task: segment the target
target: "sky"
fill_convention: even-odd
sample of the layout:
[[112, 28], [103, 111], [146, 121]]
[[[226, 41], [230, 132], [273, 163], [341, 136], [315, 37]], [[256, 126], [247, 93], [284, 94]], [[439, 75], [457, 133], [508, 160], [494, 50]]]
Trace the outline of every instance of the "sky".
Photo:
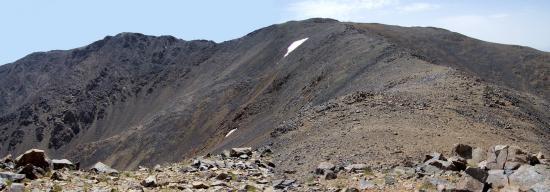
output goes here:
[[459, 0], [438, 1], [424, 0], [230, 0], [206, 0], [196, 1], [174, 0], [88, 0], [0, 0], [0, 65], [13, 62], [33, 52], [41, 51], [70, 49], [84, 46], [109, 35], [115, 35], [122, 32], [137, 32], [149, 35], [171, 35], [184, 40], [205, 39], [221, 42], [243, 36], [252, 31], [273, 24], [316, 17], [332, 18], [344, 21], [371, 23], [380, 23], [405, 26], [427, 26], [440, 27], [482, 40], [500, 43], [528, 46], [550, 52], [550, 1], [537, 0]]

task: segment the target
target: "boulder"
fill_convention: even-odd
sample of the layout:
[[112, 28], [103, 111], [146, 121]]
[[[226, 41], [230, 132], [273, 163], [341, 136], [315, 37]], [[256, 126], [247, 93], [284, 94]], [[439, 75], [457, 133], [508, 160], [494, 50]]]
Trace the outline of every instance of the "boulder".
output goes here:
[[145, 187], [156, 187], [157, 185], [157, 181], [156, 176], [152, 175], [150, 176], [149, 176], [141, 182], [141, 185]]
[[458, 156], [453, 156], [455, 157], [448, 158], [447, 162], [451, 162], [451, 166], [447, 170], [457, 171], [461, 171], [466, 169], [467, 165], [467, 161], [463, 158]]
[[488, 176], [486, 180], [486, 183], [490, 184], [493, 189], [498, 189], [503, 188], [507, 186], [509, 182], [508, 180], [508, 176], [505, 174], [504, 170], [489, 170], [488, 172]]
[[521, 167], [509, 176], [509, 183], [510, 185], [519, 187], [520, 190], [525, 191], [529, 190], [531, 187], [540, 182], [544, 182], [544, 178], [543, 175], [538, 172], [537, 172], [535, 167], [530, 165], [522, 165]]
[[0, 158], [0, 163], [7, 163], [14, 162], [13, 158], [12, 160], [12, 156], [13, 155], [9, 154], [7, 155], [1, 159]]
[[20, 183], [12, 183], [11, 186], [10, 186], [8, 191], [11, 192], [25, 192], [25, 188], [24, 184]]
[[193, 183], [192, 181], [192, 187], [195, 189], [208, 189], [209, 187], [209, 186], [202, 182], [198, 181], [194, 181]]
[[330, 170], [325, 170], [325, 172], [324, 179], [327, 180], [332, 180], [337, 178], [337, 174], [334, 171]]
[[70, 161], [66, 159], [53, 159], [52, 162], [52, 166], [53, 170], [56, 170], [66, 168], [70, 170], [76, 170], [78, 169], [77, 166]]
[[550, 190], [550, 179], [548, 179], [543, 182], [540, 182], [534, 185], [530, 188], [529, 192], [549, 192]]
[[479, 192], [483, 191], [484, 187], [484, 184], [477, 179], [474, 178], [468, 175], [464, 175], [456, 185], [456, 190], [459, 191], [472, 191]]
[[25, 166], [28, 164], [35, 165], [33, 166], [39, 167], [45, 170], [49, 170], [50, 166], [49, 160], [43, 150], [35, 149], [31, 149], [22, 154], [15, 159], [16, 165], [18, 167]]
[[249, 147], [246, 147], [242, 148], [232, 148], [230, 152], [230, 156], [233, 157], [240, 157], [241, 155], [245, 155], [249, 156], [252, 155], [252, 149]]
[[453, 156], [454, 155], [461, 157], [465, 159], [471, 159], [472, 157], [472, 152], [473, 148], [471, 146], [463, 144], [455, 144], [452, 149]]
[[97, 173], [102, 173], [107, 174], [112, 176], [116, 176], [120, 173], [115, 169], [114, 169], [107, 165], [102, 163], [103, 162], [98, 162], [93, 166], [92, 166], [91, 170]]
[[475, 165], [479, 164], [481, 161], [486, 160], [487, 156], [487, 154], [485, 150], [481, 148], [476, 148], [472, 150], [472, 157], [471, 159], [467, 159], [468, 164]]
[[6, 179], [0, 178], [0, 191], [4, 189], [7, 185], [7, 182], [4, 180]]
[[329, 171], [334, 171], [335, 167], [335, 165], [329, 162], [321, 162], [317, 167], [315, 173], [319, 175], [324, 175], [326, 171], [331, 170]]
[[506, 161], [508, 157], [508, 146], [506, 145], [498, 145], [491, 147], [491, 148], [488, 153], [487, 166], [487, 168], [492, 169], [503, 169]]
[[291, 179], [278, 179], [280, 180], [275, 180], [271, 183], [273, 183], [273, 187], [276, 189], [284, 189], [293, 185], [296, 181], [297, 180]]
[[39, 167], [35, 166], [31, 164], [27, 164], [18, 171], [19, 174], [23, 174], [27, 177], [25, 178], [32, 180], [37, 179], [45, 175], [46, 171], [43, 169]]
[[467, 175], [477, 180], [482, 183], [484, 183], [486, 180], [488, 176], [488, 172], [484, 169], [472, 167], [467, 167], [464, 171]]
[[433, 152], [433, 153], [426, 155], [424, 161], [422, 162], [425, 162], [429, 160], [441, 160], [445, 161], [446, 159], [441, 153]]
[[360, 179], [358, 188], [361, 190], [368, 190], [373, 189], [377, 186], [371, 181], [369, 181], [364, 178]]
[[26, 178], [24, 174], [20, 174], [9, 172], [0, 172], [0, 179], [4, 179], [5, 181], [18, 182]]

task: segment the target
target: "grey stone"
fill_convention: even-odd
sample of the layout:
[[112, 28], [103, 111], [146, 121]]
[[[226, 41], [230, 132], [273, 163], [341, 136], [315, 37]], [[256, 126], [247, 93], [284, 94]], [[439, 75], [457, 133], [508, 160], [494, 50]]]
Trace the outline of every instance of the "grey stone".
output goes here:
[[276, 189], [284, 189], [292, 185], [297, 181], [293, 179], [280, 179], [278, 180], [274, 180], [273, 183], [273, 187]]
[[392, 176], [387, 175], [387, 176], [384, 177], [384, 184], [387, 185], [394, 185], [396, 183], [396, 179]]
[[472, 157], [472, 152], [473, 148], [471, 146], [463, 144], [455, 144], [452, 149], [453, 156], [454, 155], [456, 155], [465, 159], [471, 159]]
[[157, 185], [157, 183], [156, 176], [152, 175], [150, 176], [149, 176], [141, 182], [141, 185], [145, 187], [156, 187]]
[[476, 148], [472, 150], [472, 158], [467, 160], [469, 164], [476, 165], [487, 158], [487, 154], [485, 150], [481, 148]]
[[361, 190], [366, 190], [373, 189], [377, 186], [371, 181], [365, 179], [365, 178], [361, 178], [363, 179], [360, 179], [358, 188]]
[[483, 191], [484, 187], [484, 184], [478, 180], [468, 175], [464, 175], [458, 183], [457, 182], [456, 188], [457, 190], [468, 191]]
[[49, 161], [44, 151], [43, 150], [35, 149], [30, 149], [16, 158], [15, 160], [17, 167], [24, 166], [28, 164], [30, 164], [41, 168], [45, 170], [49, 170], [50, 166], [50, 165]]
[[504, 170], [489, 170], [488, 172], [488, 176], [486, 182], [486, 183], [491, 184], [491, 185], [493, 189], [497, 189], [504, 188], [507, 184], [508, 186], [508, 177], [504, 172]]
[[26, 177], [27, 178], [31, 180], [37, 179], [43, 176], [46, 172], [42, 168], [35, 166], [31, 164], [27, 164], [18, 171], [19, 174], [24, 174]]
[[521, 165], [521, 163], [517, 162], [507, 161], [504, 166], [504, 169], [507, 170], [514, 170], [518, 169]]
[[480, 168], [468, 167], [467, 167], [464, 172], [471, 177], [479, 181], [480, 182], [484, 183], [486, 180], [488, 176], [488, 172], [485, 170]]
[[329, 180], [336, 179], [337, 177], [337, 175], [334, 171], [330, 170], [325, 170], [325, 177], [324, 175], [325, 180]]
[[194, 181], [193, 183], [192, 181], [192, 187], [195, 189], [208, 189], [209, 187], [209, 186], [202, 182], [198, 181]]
[[10, 186], [8, 191], [11, 192], [24, 192], [25, 190], [25, 186], [23, 184], [19, 183], [12, 183], [11, 186]]
[[331, 170], [331, 171], [335, 169], [335, 165], [329, 162], [321, 162], [317, 167], [315, 173], [321, 175], [323, 175], [327, 170]]
[[425, 162], [429, 160], [446, 160], [446, 159], [441, 153], [433, 152], [433, 153], [426, 155], [424, 161], [422, 162]]
[[520, 190], [526, 191], [528, 190], [534, 185], [545, 180], [544, 179], [543, 175], [537, 172], [534, 166], [528, 165], [522, 165], [521, 167], [509, 176], [509, 181], [510, 185], [517, 186], [518, 186]]
[[252, 155], [252, 149], [250, 147], [247, 147], [243, 148], [232, 148], [230, 152], [230, 156], [233, 157], [240, 157], [242, 155], [248, 155], [248, 156]]
[[64, 169], [62, 168], [67, 168], [71, 170], [76, 170], [77, 168], [77, 166], [70, 161], [66, 159], [54, 159], [50, 162], [52, 162], [52, 166], [53, 170]]
[[410, 178], [414, 177], [415, 173], [415, 169], [414, 168], [398, 166], [393, 169], [393, 174], [399, 176], [400, 176], [404, 178]]
[[448, 167], [447, 170], [457, 171], [461, 171], [466, 169], [467, 165], [467, 161], [463, 158], [458, 156], [453, 156], [455, 157], [447, 158], [449, 159], [447, 161], [451, 162], [452, 166]]
[[503, 169], [508, 155], [508, 146], [504, 145], [496, 145], [498, 146], [494, 146], [489, 150], [487, 162], [487, 167], [490, 169]]
[[7, 186], [7, 182], [4, 180], [6, 179], [0, 178], [0, 190], [2, 190]]
[[98, 173], [102, 173], [107, 174], [112, 176], [116, 176], [120, 173], [115, 169], [114, 169], [107, 165], [102, 163], [103, 162], [98, 162], [92, 166], [91, 170]]
[[7, 181], [18, 182], [26, 178], [24, 174], [20, 174], [9, 172], [0, 172], [0, 178], [1, 178]]
[[548, 179], [543, 182], [540, 182], [532, 186], [529, 190], [529, 192], [549, 192], [550, 190], [550, 179]]

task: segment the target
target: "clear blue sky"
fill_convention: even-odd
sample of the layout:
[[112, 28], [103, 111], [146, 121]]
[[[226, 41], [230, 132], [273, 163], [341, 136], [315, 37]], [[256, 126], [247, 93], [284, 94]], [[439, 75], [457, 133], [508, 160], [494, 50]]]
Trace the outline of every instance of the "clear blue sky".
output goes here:
[[432, 26], [441, 27], [480, 39], [494, 42], [530, 46], [541, 50], [550, 51], [550, 1], [524, 0], [520, 1], [502, 0], [486, 0], [482, 1], [466, 0], [459, 1], [381, 0], [218, 0], [185, 1], [181, 0], [159, 0], [153, 1], [131, 0], [0, 0], [0, 64], [12, 62], [32, 52], [59, 49], [69, 49], [83, 46], [109, 35], [114, 35], [121, 32], [136, 32], [152, 35], [172, 35], [185, 40], [200, 39], [207, 39], [219, 42], [240, 37], [256, 29], [276, 23], [313, 17], [330, 17], [343, 21], [372, 22], [408, 26]]

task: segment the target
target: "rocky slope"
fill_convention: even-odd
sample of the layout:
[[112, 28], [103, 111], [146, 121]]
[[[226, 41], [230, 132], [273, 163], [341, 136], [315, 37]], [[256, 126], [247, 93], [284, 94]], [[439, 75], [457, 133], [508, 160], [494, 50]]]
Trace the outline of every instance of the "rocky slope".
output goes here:
[[[533, 154], [524, 151], [516, 146], [498, 145], [486, 150], [456, 143], [452, 149], [451, 157], [447, 158], [442, 153], [433, 153], [426, 155], [423, 161], [412, 160], [395, 167], [371, 167], [366, 164], [334, 164], [330, 161], [322, 162], [314, 169], [307, 172], [307, 179], [299, 179], [274, 175], [274, 168], [278, 166], [272, 162], [272, 151], [268, 148], [262, 148], [254, 151], [250, 148], [236, 148], [225, 151], [221, 155], [199, 157], [175, 164], [157, 165], [152, 168], [140, 167], [138, 170], [119, 172], [102, 163], [97, 163], [90, 169], [80, 169], [68, 160], [49, 160], [42, 150], [29, 150], [14, 160], [8, 157], [0, 161], [0, 190], [19, 191], [31, 190], [36, 191], [237, 191], [338, 191], [345, 192], [368, 191], [523, 191], [544, 192], [550, 190], [550, 163], [541, 153]], [[287, 174], [297, 170], [287, 170]]]
[[[30, 148], [42, 148], [53, 157], [67, 157], [87, 167], [100, 160], [118, 169], [133, 169], [139, 166], [175, 162], [209, 152], [216, 154], [231, 147], [271, 145], [274, 150], [273, 159], [278, 165], [276, 174], [285, 174], [284, 169], [311, 170], [319, 163], [328, 160], [345, 163], [365, 162], [371, 165], [397, 165], [401, 159], [411, 159], [432, 151], [445, 151], [458, 142], [487, 147], [501, 143], [510, 143], [532, 151], [550, 152], [550, 105], [548, 99], [550, 95], [550, 54], [529, 48], [484, 42], [442, 29], [417, 27], [409, 28], [376, 24], [346, 23], [328, 19], [311, 19], [274, 25], [255, 31], [241, 38], [221, 43], [200, 40], [186, 41], [167, 36], [155, 37], [132, 33], [122, 33], [73, 50], [34, 53], [13, 63], [0, 66], [0, 155], [19, 154]], [[288, 47], [299, 40], [305, 40], [290, 53]], [[296, 178], [305, 171], [296, 171]]]

